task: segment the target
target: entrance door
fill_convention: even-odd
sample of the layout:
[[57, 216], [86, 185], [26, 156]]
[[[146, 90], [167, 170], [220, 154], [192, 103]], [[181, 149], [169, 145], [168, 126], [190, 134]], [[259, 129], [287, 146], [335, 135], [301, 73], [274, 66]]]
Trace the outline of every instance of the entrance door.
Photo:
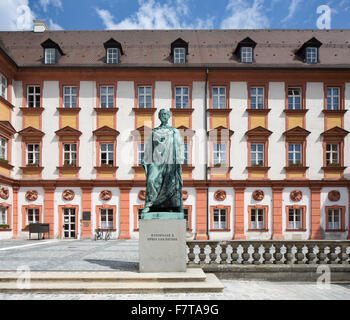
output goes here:
[[64, 208], [63, 211], [63, 237], [66, 238], [75, 238], [76, 236], [76, 215], [75, 208]]

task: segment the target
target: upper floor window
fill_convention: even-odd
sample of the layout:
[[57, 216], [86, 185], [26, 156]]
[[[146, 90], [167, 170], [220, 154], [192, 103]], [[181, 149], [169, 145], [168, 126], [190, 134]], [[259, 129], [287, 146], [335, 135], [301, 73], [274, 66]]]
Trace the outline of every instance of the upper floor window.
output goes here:
[[152, 108], [152, 87], [150, 86], [139, 86], [138, 89], [138, 107], [141, 108]]
[[0, 225], [7, 225], [7, 207], [1, 206], [0, 207]]
[[185, 63], [186, 61], [186, 49], [184, 48], [174, 48], [174, 63]]
[[331, 144], [327, 143], [326, 146], [326, 164], [329, 165], [339, 165], [339, 144]]
[[185, 164], [189, 164], [189, 156], [188, 147], [188, 143], [184, 143], [184, 161], [183, 163]]
[[241, 47], [241, 62], [245, 63], [249, 63], [253, 62], [253, 48], [251, 47]]
[[297, 110], [301, 109], [301, 88], [288, 88], [288, 109], [291, 110]]
[[251, 166], [263, 166], [264, 164], [264, 144], [260, 144], [252, 143], [250, 146], [250, 154]]
[[212, 103], [213, 109], [222, 109], [226, 108], [226, 87], [213, 87], [212, 90]]
[[214, 143], [213, 146], [213, 165], [216, 166], [226, 166], [227, 162], [227, 147], [225, 143]]
[[113, 209], [109, 208], [108, 209], [102, 208], [104, 209], [100, 209], [100, 214], [101, 224], [100, 224], [102, 229], [113, 229]]
[[306, 48], [306, 52], [305, 61], [308, 63], [317, 63], [318, 61], [318, 48], [316, 47], [308, 47]]
[[145, 150], [144, 147], [144, 143], [138, 143], [137, 148], [137, 163], [138, 165], [142, 165], [144, 161], [144, 154]]
[[5, 138], [1, 137], [0, 138], [0, 159], [5, 160], [7, 160], [7, 140]]
[[340, 106], [340, 89], [336, 87], [328, 87], [327, 90], [327, 110], [339, 110]]
[[101, 86], [100, 89], [100, 102], [101, 108], [113, 108], [114, 106], [114, 87], [112, 86]]
[[264, 88], [262, 87], [251, 87], [250, 92], [250, 99], [251, 109], [264, 109]]
[[288, 164], [291, 165], [302, 165], [302, 145], [298, 143], [297, 144], [293, 143], [289, 143], [288, 146]]
[[39, 165], [40, 159], [40, 148], [39, 144], [27, 144], [27, 160], [26, 164], [33, 165]]
[[77, 87], [73, 86], [64, 86], [63, 91], [64, 108], [76, 108], [77, 106]]
[[113, 165], [114, 163], [114, 144], [110, 143], [109, 144], [105, 143], [101, 143], [100, 146], [100, 152], [101, 165], [104, 164]]
[[7, 96], [7, 80], [4, 76], [0, 74], [0, 94], [5, 100]]
[[226, 230], [227, 228], [227, 210], [226, 208], [222, 209], [213, 208], [213, 229], [220, 230]]
[[41, 95], [40, 94], [40, 86], [30, 85], [27, 88], [27, 99], [28, 107], [31, 108], [39, 108], [40, 106], [40, 99]]
[[107, 48], [107, 63], [110, 64], [115, 64], [119, 63], [120, 50], [117, 48]]
[[45, 64], [55, 64], [56, 62], [56, 49], [52, 48], [46, 48], [45, 51]]
[[175, 87], [175, 107], [178, 108], [189, 108], [189, 88], [187, 87]]
[[76, 166], [77, 164], [77, 144], [73, 143], [69, 144], [64, 144], [63, 147], [63, 155], [64, 165], [71, 165]]

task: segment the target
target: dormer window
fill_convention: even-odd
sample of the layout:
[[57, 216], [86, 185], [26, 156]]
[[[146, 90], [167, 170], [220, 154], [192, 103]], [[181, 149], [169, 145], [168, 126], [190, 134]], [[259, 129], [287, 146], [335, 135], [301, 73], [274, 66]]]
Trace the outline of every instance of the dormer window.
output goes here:
[[56, 64], [61, 56], [64, 55], [59, 45], [50, 39], [47, 39], [45, 42], [41, 43], [41, 45], [44, 49], [44, 63], [47, 64]]
[[322, 44], [320, 41], [313, 37], [302, 45], [296, 52], [296, 56], [298, 56], [300, 60], [306, 63], [313, 64], [315, 64], [319, 62], [319, 48], [320, 48]]
[[254, 49], [257, 43], [250, 38], [248, 37], [238, 43], [234, 53], [237, 57], [241, 63], [251, 63], [255, 61], [253, 59], [254, 55]]
[[173, 63], [176, 64], [182, 64], [186, 63], [186, 56], [188, 53], [188, 43], [183, 40], [184, 39], [179, 38], [178, 39], [171, 43], [171, 55], [173, 59]]
[[107, 64], [116, 64], [120, 63], [121, 54], [122, 55], [124, 54], [122, 48], [121, 43], [120, 43], [112, 38], [103, 44], [106, 50], [106, 60], [105, 60]]
[[306, 58], [305, 62], [308, 63], [317, 63], [318, 61], [318, 48], [314, 47], [307, 47], [306, 50]]
[[119, 63], [119, 49], [117, 48], [107, 48], [107, 53], [106, 51], [107, 57], [107, 63], [110, 64], [115, 64]]

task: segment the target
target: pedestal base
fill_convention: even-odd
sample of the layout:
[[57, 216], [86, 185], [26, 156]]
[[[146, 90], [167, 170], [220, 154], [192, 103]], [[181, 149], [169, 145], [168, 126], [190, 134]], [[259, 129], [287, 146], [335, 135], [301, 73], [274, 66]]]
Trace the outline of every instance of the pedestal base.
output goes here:
[[171, 219], [165, 220], [161, 219], [145, 220], [141, 219], [139, 222], [139, 272], [186, 272], [186, 219]]

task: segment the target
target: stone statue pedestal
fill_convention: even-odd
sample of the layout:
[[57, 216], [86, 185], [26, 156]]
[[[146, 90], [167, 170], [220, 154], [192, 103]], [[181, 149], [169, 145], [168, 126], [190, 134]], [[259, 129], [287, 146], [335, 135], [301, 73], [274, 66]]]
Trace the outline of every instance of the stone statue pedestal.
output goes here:
[[139, 272], [186, 272], [186, 219], [150, 219], [148, 220], [140, 219], [139, 224]]

